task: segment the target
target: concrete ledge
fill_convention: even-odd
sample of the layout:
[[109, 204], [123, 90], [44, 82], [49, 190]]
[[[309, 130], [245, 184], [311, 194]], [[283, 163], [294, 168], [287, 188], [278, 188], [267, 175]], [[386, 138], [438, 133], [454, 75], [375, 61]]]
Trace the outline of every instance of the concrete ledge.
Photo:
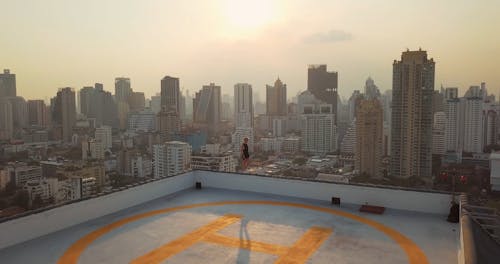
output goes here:
[[25, 214], [0, 223], [0, 249], [58, 231], [63, 229], [155, 199], [190, 188], [194, 188], [195, 182], [201, 182], [203, 187], [207, 187], [278, 195], [301, 198], [319, 200], [330, 202], [332, 197], [339, 197], [345, 203], [362, 205], [369, 204], [383, 206], [387, 208], [443, 215], [443, 222], [449, 209], [452, 194], [440, 192], [428, 192], [420, 190], [413, 190], [372, 186], [341, 184], [336, 183], [244, 174], [207, 171], [193, 171], [178, 175], [149, 181], [142, 184], [98, 195], [96, 197], [47, 208]]
[[193, 175], [191, 171], [187, 173], [162, 179], [108, 194], [85, 200], [57, 207], [37, 213], [32, 214], [5, 222], [0, 223], [0, 249], [23, 242], [48, 234], [109, 214], [167, 195], [181, 191], [193, 187]]
[[373, 187], [360, 185], [340, 184], [328, 182], [308, 181], [254, 175], [231, 173], [226, 173], [207, 171], [194, 171], [194, 180], [202, 182], [203, 186], [226, 189], [273, 194], [287, 196], [326, 201], [330, 202], [332, 196], [341, 198], [342, 202], [346, 203], [363, 205], [368, 204], [383, 206], [387, 208], [426, 213], [439, 214], [444, 216], [448, 214], [451, 200], [451, 194], [446, 193], [434, 192], [414, 191], [405, 189]]
[[460, 235], [460, 241], [459, 264], [496, 264], [500, 258], [500, 245], [492, 238], [474, 218], [473, 212], [469, 211], [471, 208], [478, 207], [468, 205], [467, 197], [464, 194], [461, 198]]

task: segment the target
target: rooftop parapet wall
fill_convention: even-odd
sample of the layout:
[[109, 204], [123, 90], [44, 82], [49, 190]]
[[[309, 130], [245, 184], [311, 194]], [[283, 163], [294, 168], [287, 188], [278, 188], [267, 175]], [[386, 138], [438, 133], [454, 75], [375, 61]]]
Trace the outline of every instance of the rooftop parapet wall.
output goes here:
[[0, 249], [23, 242], [67, 228], [102, 216], [106, 215], [168, 195], [193, 187], [193, 181], [192, 172], [187, 173], [162, 179], [120, 191], [73, 203], [61, 206], [48, 210], [13, 219], [6, 222], [0, 223]]
[[340, 197], [343, 203], [376, 205], [396, 209], [443, 215], [443, 222], [449, 210], [451, 195], [446, 193], [420, 191], [392, 188], [385, 188], [369, 186], [331, 183], [318, 181], [311, 181], [242, 174], [206, 171], [193, 171], [175, 176], [164, 178], [115, 192], [33, 213], [0, 223], [0, 249], [23, 242], [67, 228], [78, 224], [168, 195], [194, 187], [195, 182], [201, 182], [203, 187], [208, 187], [271, 194], [317, 200], [330, 201], [332, 196]]
[[362, 205], [367, 204], [381, 206], [394, 209], [420, 212], [425, 213], [439, 214], [444, 216], [448, 214], [452, 197], [450, 193], [411, 190], [402, 188], [370, 186], [321, 182], [322, 181], [307, 181], [298, 179], [282, 178], [233, 173], [228, 173], [205, 171], [194, 171], [194, 177], [195, 181], [200, 181], [204, 186], [225, 189], [264, 193], [318, 200], [330, 201], [333, 196], [341, 198], [341, 203], [358, 204]]

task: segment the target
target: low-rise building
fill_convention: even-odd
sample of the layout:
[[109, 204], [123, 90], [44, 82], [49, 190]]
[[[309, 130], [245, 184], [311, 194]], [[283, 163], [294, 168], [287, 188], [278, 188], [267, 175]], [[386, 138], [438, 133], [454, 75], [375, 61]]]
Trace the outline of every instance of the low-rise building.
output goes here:
[[152, 162], [151, 158], [145, 155], [143, 155], [137, 154], [132, 157], [130, 163], [131, 169], [130, 169], [132, 177], [139, 178], [151, 177], [152, 175]]
[[209, 155], [217, 155], [221, 153], [221, 145], [219, 144], [207, 144], [201, 147], [201, 153]]
[[38, 198], [40, 198], [43, 202], [47, 202], [51, 199], [55, 199], [56, 195], [58, 191], [58, 180], [54, 178], [46, 178], [38, 180], [32, 180], [28, 181], [24, 184], [23, 189], [27, 191], [28, 193], [30, 204]]
[[195, 155], [191, 156], [191, 169], [207, 170], [213, 171], [236, 172], [236, 161], [231, 154], [207, 155], [199, 154], [201, 155]]
[[300, 138], [298, 137], [288, 137], [284, 139], [282, 143], [281, 149], [283, 152], [292, 153], [296, 153], [300, 151]]
[[9, 175], [11, 175], [11, 179], [14, 179], [17, 187], [21, 187], [29, 181], [36, 181], [41, 180], [42, 176], [42, 171], [40, 166], [31, 166], [26, 164], [26, 163], [19, 162], [17, 163], [13, 163], [9, 164], [6, 168], [8, 172]]
[[102, 187], [106, 181], [106, 177], [104, 164], [100, 162], [93, 162], [91, 163], [70, 163], [66, 164], [63, 168], [58, 169], [57, 173], [59, 178], [68, 179], [75, 178], [79, 178], [83, 180], [82, 185], [82, 189], [84, 185], [83, 182], [88, 181], [84, 179], [91, 178], [95, 180], [89, 181], [94, 183], [95, 187], [91, 187], [96, 191]]
[[260, 150], [266, 152], [270, 152], [268, 151], [275, 152], [280, 152], [282, 148], [282, 143], [283, 145], [284, 138], [273, 137], [271, 138], [261, 138], [259, 142]]
[[190, 168], [192, 147], [186, 142], [175, 141], [171, 141], [163, 144], [158, 144], [153, 146], [154, 178], [158, 178], [180, 174], [189, 170]]
[[[58, 193], [56, 197], [56, 202], [64, 202], [73, 200], [77, 200], [82, 198], [82, 178], [70, 178], [65, 180], [59, 181], [58, 188]], [[86, 190], [89, 190], [88, 186], [85, 186]], [[87, 183], [87, 180], [84, 182]]]

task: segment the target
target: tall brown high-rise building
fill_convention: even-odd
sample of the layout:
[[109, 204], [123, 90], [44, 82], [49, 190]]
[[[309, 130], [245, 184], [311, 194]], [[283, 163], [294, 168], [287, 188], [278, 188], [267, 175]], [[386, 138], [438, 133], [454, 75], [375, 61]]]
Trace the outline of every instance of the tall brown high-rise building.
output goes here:
[[157, 121], [156, 123], [157, 129], [160, 133], [161, 142], [171, 141], [174, 140], [175, 134], [179, 133], [181, 129], [181, 121], [179, 117], [178, 113], [173, 110], [168, 111], [164, 109], [159, 113], [157, 115]]
[[77, 97], [79, 108], [79, 113], [85, 116], [90, 118], [91, 117], [90, 113], [92, 108], [92, 103], [93, 103], [95, 99], [93, 97], [94, 91], [94, 87], [90, 86], [86, 86], [81, 89], [78, 93]]
[[266, 85], [266, 111], [268, 116], [287, 116], [287, 108], [286, 93], [287, 91], [286, 84], [283, 84], [279, 78], [275, 81], [274, 86]]
[[145, 96], [143, 92], [132, 92], [128, 98], [129, 108], [130, 111], [140, 111], [144, 109], [145, 107]]
[[66, 142], [70, 142], [73, 134], [73, 128], [76, 122], [76, 115], [75, 92], [71, 88], [67, 87], [59, 90], [56, 97], [51, 101], [55, 104], [52, 108], [53, 112], [52, 111], [53, 122], [57, 125], [61, 126], [62, 134], [62, 140]]
[[48, 119], [47, 108], [43, 100], [28, 100], [28, 111], [29, 125], [34, 126], [42, 127], [46, 127], [48, 124]]
[[372, 177], [381, 177], [381, 166], [383, 151], [383, 109], [380, 103], [377, 99], [368, 99], [370, 100], [361, 99], [357, 105], [356, 130], [356, 135], [355, 168], [361, 174], [366, 174]]
[[13, 97], [17, 96], [16, 85], [16, 75], [10, 73], [10, 70], [6, 69], [4, 69], [3, 73], [0, 73], [0, 97]]
[[432, 58], [428, 60], [426, 51], [419, 50], [402, 52], [401, 61], [394, 61], [393, 66], [393, 86], [391, 147], [391, 176], [404, 178], [417, 177], [423, 177], [430, 178], [432, 175], [432, 127], [433, 109], [432, 104], [433, 100], [435, 68], [435, 63]]
[[307, 89], [317, 98], [327, 103], [332, 105], [332, 108], [335, 114], [335, 120], [337, 120], [337, 112], [338, 90], [338, 72], [327, 72], [327, 65], [310, 65], [308, 69], [308, 80]]
[[131, 85], [130, 78], [122, 77], [117, 77], [119, 78], [115, 78], [115, 100], [119, 102], [119, 101], [124, 102], [128, 102], [128, 99], [132, 91]]
[[220, 128], [221, 116], [221, 86], [215, 85], [214, 83], [210, 83], [210, 85], [204, 85], [201, 90], [196, 93], [193, 102], [193, 120], [196, 126], [207, 128], [209, 135], [216, 135]]
[[167, 112], [173, 110], [180, 114], [180, 96], [179, 78], [169, 76], [165, 76], [161, 81], [161, 108], [163, 109], [165, 108]]

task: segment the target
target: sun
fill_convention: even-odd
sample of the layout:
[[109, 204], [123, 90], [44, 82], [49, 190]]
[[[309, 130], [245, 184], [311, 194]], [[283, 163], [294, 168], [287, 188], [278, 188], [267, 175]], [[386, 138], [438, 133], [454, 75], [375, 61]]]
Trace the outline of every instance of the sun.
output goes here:
[[274, 1], [268, 0], [225, 0], [225, 14], [228, 26], [234, 30], [243, 32], [256, 30], [272, 22], [275, 18], [276, 13]]

